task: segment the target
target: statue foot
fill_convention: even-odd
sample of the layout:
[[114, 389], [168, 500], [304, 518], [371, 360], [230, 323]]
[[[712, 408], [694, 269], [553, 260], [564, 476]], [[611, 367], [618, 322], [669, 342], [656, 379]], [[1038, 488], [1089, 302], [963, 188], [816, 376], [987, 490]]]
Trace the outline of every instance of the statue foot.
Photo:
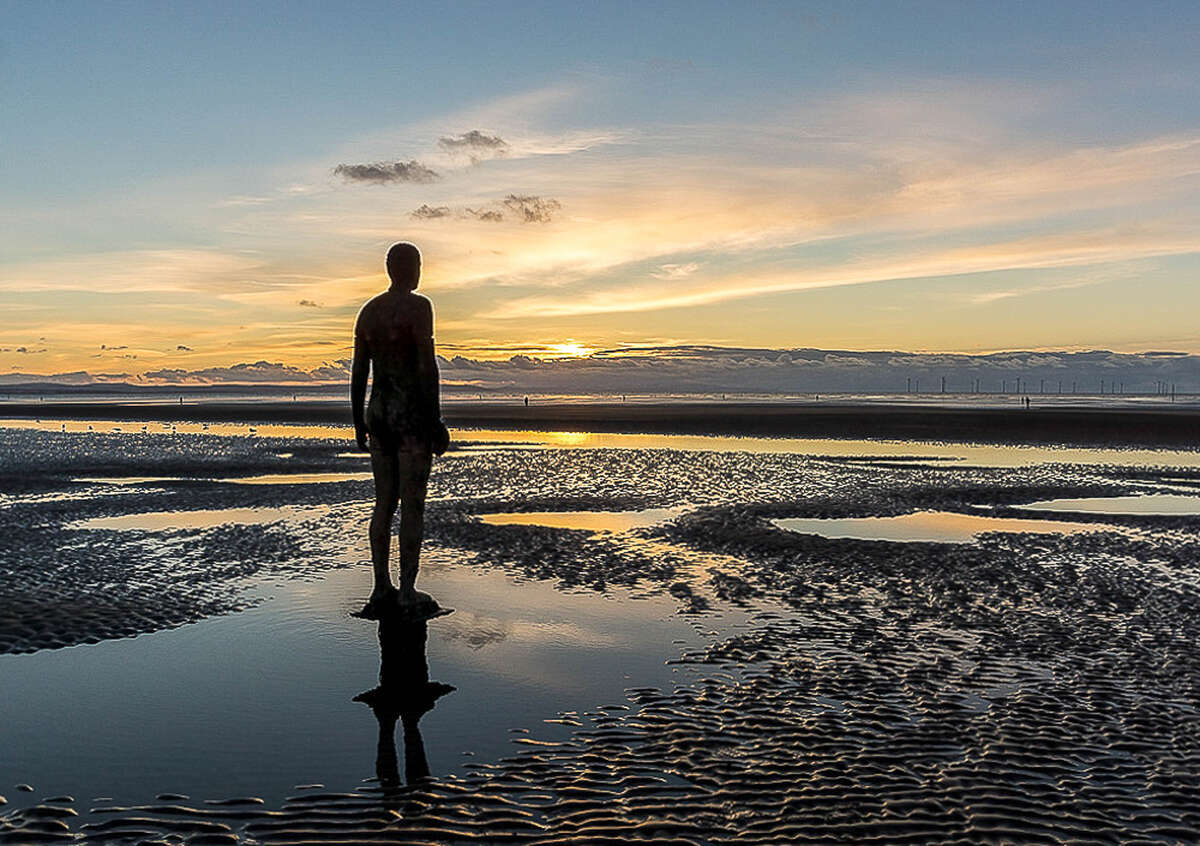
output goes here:
[[401, 619], [413, 621], [423, 621], [451, 613], [452, 609], [445, 609], [429, 594], [411, 589], [407, 590], [401, 589], [396, 604]]
[[373, 591], [368, 600], [360, 611], [354, 612], [351, 616], [372, 620], [377, 620], [393, 611], [396, 605], [399, 592], [395, 587], [389, 586], [382, 588], [377, 588]]
[[351, 613], [355, 617], [371, 620], [391, 620], [401, 622], [420, 622], [452, 613], [452, 609], [444, 608], [429, 594], [413, 590], [404, 591], [393, 588], [389, 590], [373, 592], [370, 598], [360, 611]]

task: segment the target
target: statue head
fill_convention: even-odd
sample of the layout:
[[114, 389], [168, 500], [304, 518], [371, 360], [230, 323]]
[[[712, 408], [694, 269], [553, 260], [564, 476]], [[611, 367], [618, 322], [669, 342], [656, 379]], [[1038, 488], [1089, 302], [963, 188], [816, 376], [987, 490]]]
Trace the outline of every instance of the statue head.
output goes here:
[[389, 248], [386, 260], [386, 268], [393, 287], [403, 290], [412, 291], [418, 287], [421, 268], [421, 256], [417, 247], [410, 242], [397, 242]]

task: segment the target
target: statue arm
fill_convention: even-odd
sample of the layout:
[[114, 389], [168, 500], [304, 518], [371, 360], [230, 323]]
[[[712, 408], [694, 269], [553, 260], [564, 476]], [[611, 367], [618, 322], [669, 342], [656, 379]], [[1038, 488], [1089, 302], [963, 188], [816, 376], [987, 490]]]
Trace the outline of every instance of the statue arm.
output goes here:
[[370, 350], [356, 322], [354, 337], [354, 350], [351, 371], [351, 386], [350, 390], [352, 410], [356, 441], [360, 449], [367, 450], [366, 438], [367, 434], [364, 408], [367, 382], [370, 365]]
[[440, 401], [440, 374], [437, 366], [433, 333], [433, 319], [432, 306], [427, 304], [422, 336], [426, 339], [419, 344], [418, 364], [420, 371], [420, 382], [428, 419], [433, 420], [441, 420]]

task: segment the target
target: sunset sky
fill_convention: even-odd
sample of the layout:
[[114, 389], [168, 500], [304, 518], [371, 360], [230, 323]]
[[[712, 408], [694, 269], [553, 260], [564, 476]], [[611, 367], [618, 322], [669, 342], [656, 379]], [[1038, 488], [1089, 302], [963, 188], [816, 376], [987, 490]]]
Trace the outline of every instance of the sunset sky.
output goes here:
[[0, 44], [0, 372], [192, 370], [266, 359], [308, 369], [348, 356], [352, 320], [363, 299], [386, 287], [382, 257], [391, 241], [412, 240], [425, 254], [424, 292], [435, 302], [439, 351], [474, 358], [578, 354], [627, 346], [692, 344], [961, 352], [1088, 349], [1200, 351], [1200, 4], [1186, 3], [568, 3], [5, 3]]

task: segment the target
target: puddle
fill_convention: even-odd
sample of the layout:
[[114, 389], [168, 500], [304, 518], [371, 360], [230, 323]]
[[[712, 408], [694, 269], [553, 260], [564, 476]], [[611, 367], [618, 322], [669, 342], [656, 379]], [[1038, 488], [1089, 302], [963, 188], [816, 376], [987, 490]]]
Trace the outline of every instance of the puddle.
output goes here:
[[287, 506], [276, 508], [243, 508], [164, 512], [150, 512], [93, 518], [68, 525], [67, 529], [92, 529], [162, 531], [185, 529], [204, 529], [233, 524], [253, 524], [316, 516], [324, 510], [323, 508], [307, 508], [295, 506]]
[[73, 482], [125, 486], [170, 482], [214, 482], [251, 485], [311, 484], [350, 481], [370, 481], [373, 477], [370, 471], [358, 472], [334, 472], [266, 474], [246, 477], [186, 477], [182, 476], [168, 477], [81, 477], [72, 479]]
[[227, 478], [212, 480], [235, 484], [254, 485], [305, 484], [325, 483], [349, 481], [367, 481], [373, 479], [372, 472], [322, 472], [303, 474], [267, 474], [251, 477]]
[[74, 501], [90, 501], [102, 496], [123, 496], [127, 491], [101, 488], [88, 488], [80, 491], [55, 491], [46, 493], [30, 494], [0, 494], [0, 508], [6, 508], [11, 506]]
[[991, 532], [1066, 534], [1112, 530], [1112, 527], [1050, 520], [999, 518], [948, 512], [923, 511], [899, 516], [854, 518], [785, 518], [773, 520], [774, 524], [787, 530], [833, 538], [871, 540], [969, 543], [980, 533]]
[[188, 481], [182, 477], [128, 476], [130, 477], [78, 477], [70, 480], [74, 483], [99, 484], [123, 486], [134, 486], [167, 482]]
[[596, 532], [622, 532], [659, 524], [678, 516], [686, 509], [678, 508], [667, 508], [617, 512], [595, 511], [525, 512], [479, 514], [482, 522], [496, 525], [535, 525], [559, 528], [585, 530]]
[[1166, 515], [1200, 515], [1200, 496], [1176, 494], [1149, 494], [1144, 495], [1080, 498], [1064, 498], [1037, 502], [1019, 507], [1032, 510], [1105, 514], [1168, 516]]
[[[241, 795], [262, 796], [271, 807], [309, 781], [347, 790], [374, 773], [379, 727], [370, 709], [352, 698], [379, 683], [380, 647], [376, 624], [348, 617], [370, 589], [369, 567], [335, 570], [318, 581], [260, 588], [275, 597], [248, 611], [135, 638], [24, 655], [0, 656], [0, 719], [5, 739], [0, 784], [32, 783], [40, 796], [70, 793], [85, 802], [101, 794], [122, 802], [145, 803], [164, 790], [190, 795], [194, 801]], [[419, 723], [432, 774], [460, 773], [467, 762], [493, 760], [514, 753], [513, 739], [558, 740], [567, 738], [570, 727], [547, 722], [567, 711], [587, 723], [586, 710], [625, 702], [623, 691], [631, 687], [666, 687], [689, 680], [696, 669], [665, 664], [682, 648], [706, 644], [718, 619], [735, 628], [745, 623], [741, 611], [697, 625], [673, 615], [676, 603], [671, 597], [631, 598], [628, 594], [564, 593], [545, 582], [521, 582], [498, 572], [460, 565], [450, 552], [424, 556], [419, 586], [457, 611], [428, 625], [428, 679], [454, 686]]]

